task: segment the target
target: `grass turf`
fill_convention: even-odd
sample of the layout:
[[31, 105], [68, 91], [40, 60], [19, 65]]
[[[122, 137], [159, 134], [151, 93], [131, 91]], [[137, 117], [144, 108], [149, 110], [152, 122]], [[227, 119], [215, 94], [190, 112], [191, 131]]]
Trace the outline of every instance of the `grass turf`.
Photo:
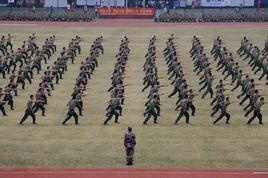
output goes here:
[[[195, 103], [197, 110], [197, 115], [191, 118], [191, 125], [186, 125], [183, 118], [177, 126], [172, 125], [179, 112], [174, 111], [176, 98], [168, 99], [167, 96], [162, 96], [162, 100], [168, 101], [161, 105], [162, 112], [158, 125], [153, 125], [151, 121], [148, 126], [142, 126], [144, 106], [148, 92], [141, 93], [142, 85], [144, 56], [147, 50], [149, 39], [155, 34], [159, 40], [157, 48], [159, 58], [157, 62], [159, 74], [165, 78], [160, 79], [161, 84], [169, 84], [162, 92], [172, 92], [173, 86], [168, 83], [167, 67], [163, 60], [161, 52], [170, 33], [174, 33], [179, 54], [189, 83], [196, 93], [199, 88], [198, 77], [193, 72], [193, 63], [190, 59], [188, 52], [191, 46], [191, 39], [194, 34], [201, 39], [207, 51], [211, 49], [213, 39], [220, 34], [226, 47], [234, 53], [240, 45], [240, 39], [245, 35], [255, 44], [262, 48], [267, 31], [266, 27], [247, 28], [243, 27], [166, 27], [151, 28], [147, 27], [64, 27], [27, 26], [23, 27], [13, 26], [0, 26], [0, 33], [4, 35], [10, 33], [15, 36], [14, 41], [15, 48], [32, 33], [36, 33], [38, 45], [42, 45], [46, 37], [55, 34], [57, 38], [55, 43], [59, 49], [48, 64], [51, 64], [59, 55], [60, 49], [67, 44], [70, 39], [76, 35], [80, 35], [84, 40], [82, 44], [82, 54], [78, 56], [75, 65], [69, 65], [69, 69], [56, 87], [52, 97], [48, 97], [47, 116], [42, 118], [39, 112], [37, 118], [38, 126], [32, 126], [30, 120], [23, 126], [18, 125], [20, 119], [23, 115], [28, 96], [34, 93], [40, 80], [40, 76], [35, 75], [33, 84], [26, 86], [27, 91], [19, 91], [19, 96], [15, 98], [15, 111], [7, 110], [8, 117], [0, 118], [0, 167], [124, 167], [124, 157], [123, 136], [128, 125], [132, 126], [137, 138], [137, 142], [135, 158], [135, 167], [164, 167], [217, 168], [263, 168], [268, 166], [268, 143], [267, 118], [268, 112], [267, 105], [263, 107], [264, 125], [260, 127], [255, 120], [252, 127], [246, 126], [247, 119], [243, 117], [242, 107], [238, 105], [236, 97], [239, 91], [234, 92], [226, 91], [232, 96], [231, 101], [236, 101], [229, 109], [231, 116], [231, 125], [225, 125], [223, 121], [216, 126], [212, 126], [210, 99], [201, 100], [197, 95]], [[79, 64], [88, 55], [89, 47], [95, 38], [101, 35], [106, 39], [103, 43], [105, 50], [105, 54], [99, 58], [99, 65], [88, 85], [93, 89], [88, 91], [88, 100], [84, 104], [84, 117], [80, 117], [80, 125], [76, 126], [71, 119], [67, 126], [60, 125], [66, 114], [66, 104], [70, 98], [75, 78], [78, 74]], [[131, 53], [127, 64], [126, 75], [130, 77], [124, 82], [134, 84], [126, 88], [127, 98], [123, 107], [123, 115], [118, 126], [111, 121], [109, 126], [102, 125], [109, 95], [106, 91], [110, 85], [110, 77], [112, 73], [115, 61], [114, 57], [118, 50], [119, 42], [124, 35], [128, 36], [131, 41], [130, 45]], [[235, 60], [239, 61], [243, 69], [252, 74], [246, 63], [242, 61], [235, 53]], [[264, 81], [260, 81], [261, 94], [268, 94], [267, 88]], [[8, 81], [0, 78], [0, 86], [3, 87]], [[219, 72], [215, 72], [215, 63], [213, 63], [214, 71], [218, 79], [222, 78]]]

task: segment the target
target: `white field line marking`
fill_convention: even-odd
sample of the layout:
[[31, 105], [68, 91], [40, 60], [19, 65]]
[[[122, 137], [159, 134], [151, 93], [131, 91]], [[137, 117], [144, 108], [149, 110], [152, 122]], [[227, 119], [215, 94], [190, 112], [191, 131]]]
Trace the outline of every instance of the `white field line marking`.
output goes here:
[[264, 172], [258, 171], [260, 172], [253, 172], [253, 174], [266, 175], [268, 175], [268, 172]]
[[10, 23], [12, 24], [6, 23], [8, 24], [3, 23], [0, 23], [0, 26], [39, 26], [36, 24], [15, 24], [17, 23], [14, 24]]
[[136, 172], [123, 172], [117, 171], [119, 172], [113, 171], [112, 172], [106, 171], [54, 171], [50, 171], [32, 172], [34, 171], [28, 172], [19, 171], [15, 172], [7, 172], [9, 171], [1, 172], [0, 170], [0, 175], [3, 174], [174, 174], [205, 174], [224, 175], [248, 175], [253, 173], [251, 172], [200, 172], [196, 171], [190, 172], [191, 171], [185, 172], [187, 171], [177, 172], [155, 172], [138, 171]]

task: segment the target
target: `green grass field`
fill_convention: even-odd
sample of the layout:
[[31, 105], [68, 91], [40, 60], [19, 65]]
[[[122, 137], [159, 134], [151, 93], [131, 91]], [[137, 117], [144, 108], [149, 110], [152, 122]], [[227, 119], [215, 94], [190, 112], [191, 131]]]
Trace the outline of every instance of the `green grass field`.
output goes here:
[[[46, 37], [55, 34], [57, 38], [55, 43], [59, 49], [66, 45], [73, 36], [78, 35], [85, 39], [82, 43], [82, 54], [78, 56], [75, 65], [69, 65], [69, 69], [56, 87], [52, 97], [48, 97], [47, 117], [42, 117], [39, 111], [37, 115], [38, 126], [32, 125], [30, 120], [22, 126], [18, 124], [24, 112], [28, 96], [34, 93], [40, 80], [40, 76], [35, 75], [33, 85], [26, 85], [26, 91], [19, 91], [19, 96], [15, 98], [15, 111], [11, 111], [6, 107], [8, 117], [0, 117], [0, 167], [125, 167], [125, 157], [123, 139], [127, 126], [131, 125], [137, 137], [135, 167], [178, 167], [201, 168], [265, 168], [268, 164], [268, 112], [267, 105], [263, 107], [264, 125], [260, 126], [256, 120], [251, 127], [246, 126], [247, 119], [243, 117], [242, 107], [238, 103], [236, 96], [240, 91], [231, 92], [227, 91], [235, 102], [229, 109], [231, 116], [231, 124], [226, 126], [222, 120], [217, 126], [212, 126], [210, 99], [201, 100], [197, 95], [195, 103], [197, 110], [197, 115], [191, 119], [191, 125], [186, 125], [183, 118], [177, 127], [172, 124], [179, 113], [175, 109], [176, 96], [170, 99], [166, 96], [162, 96], [162, 100], [168, 101], [162, 104], [162, 113], [158, 125], [153, 125], [151, 121], [148, 126], [142, 126], [144, 106], [148, 92], [141, 93], [142, 85], [144, 56], [147, 51], [149, 39], [155, 34], [158, 39], [157, 49], [159, 58], [157, 62], [159, 74], [165, 78], [160, 79], [161, 84], [169, 84], [160, 92], [171, 92], [173, 87], [168, 80], [167, 68], [161, 52], [170, 33], [174, 33], [179, 54], [188, 82], [196, 93], [199, 89], [198, 78], [193, 72], [193, 63], [188, 53], [191, 46], [191, 37], [196, 34], [202, 41], [207, 51], [211, 49], [213, 40], [217, 35], [221, 36], [227, 48], [235, 53], [240, 44], [240, 39], [246, 35], [253, 43], [263, 48], [265, 38], [267, 34], [266, 27], [201, 27], [194, 26], [162, 27], [153, 28], [147, 27], [77, 27], [13, 26], [0, 26], [0, 35], [6, 35], [10, 33], [15, 36], [14, 40], [15, 48], [32, 33], [36, 33], [38, 45], [42, 45]], [[88, 100], [84, 102], [85, 107], [84, 116], [80, 118], [80, 125], [76, 126], [71, 119], [67, 126], [61, 125], [67, 110], [66, 106], [71, 94], [75, 79], [78, 73], [80, 61], [85, 59], [88, 54], [89, 47], [95, 38], [101, 35], [106, 39], [103, 43], [106, 53], [99, 58], [99, 65], [88, 85], [92, 89], [88, 91]], [[103, 126], [105, 110], [110, 96], [107, 90], [111, 83], [110, 79], [115, 61], [115, 55], [118, 51], [119, 44], [124, 35], [128, 36], [131, 41], [130, 46], [131, 52], [127, 66], [126, 75], [130, 77], [124, 81], [133, 85], [126, 87], [127, 98], [123, 107], [123, 115], [118, 126], [111, 121], [109, 126]], [[243, 69], [253, 74], [246, 63], [235, 54], [235, 60], [239, 61]], [[268, 86], [265, 85], [265, 81], [256, 81], [260, 84], [261, 94], [268, 94]], [[213, 63], [214, 71], [218, 79], [222, 78], [221, 73], [217, 72]], [[59, 55], [59, 50], [48, 63], [51, 64]], [[8, 81], [0, 78], [0, 86], [3, 87]]]

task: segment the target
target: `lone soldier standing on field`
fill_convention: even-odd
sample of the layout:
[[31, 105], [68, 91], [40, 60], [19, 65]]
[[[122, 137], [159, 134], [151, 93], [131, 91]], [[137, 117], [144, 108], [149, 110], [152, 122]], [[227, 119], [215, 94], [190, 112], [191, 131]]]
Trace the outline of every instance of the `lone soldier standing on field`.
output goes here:
[[128, 127], [128, 133], [125, 134], [124, 140], [124, 144], [126, 151], [126, 157], [127, 165], [133, 165], [134, 157], [134, 148], [136, 144], [136, 142], [135, 138], [136, 138], [134, 133], [132, 133], [132, 128], [130, 127]]

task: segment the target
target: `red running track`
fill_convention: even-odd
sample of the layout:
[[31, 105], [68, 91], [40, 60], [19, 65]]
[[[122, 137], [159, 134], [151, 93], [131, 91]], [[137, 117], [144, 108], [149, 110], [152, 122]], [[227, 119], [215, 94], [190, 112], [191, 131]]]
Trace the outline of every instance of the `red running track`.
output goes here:
[[84, 27], [82, 26], [88, 27], [86, 26], [105, 27], [157, 27], [162, 27], [183, 26], [215, 26], [236, 27], [266, 27], [268, 26], [268, 22], [229, 22], [223, 23], [207, 22], [203, 22], [181, 23], [177, 23], [153, 22], [152, 20], [134, 19], [100, 19], [102, 20], [97, 20], [90, 22], [57, 22], [35, 21], [0, 21], [0, 26], [5, 25], [9, 25], [24, 26], [31, 25], [52, 26], [79, 26]]
[[160, 169], [152, 168], [154, 169], [144, 168], [82, 168], [4, 168], [0, 169], [0, 178], [127, 178], [189, 178], [268, 178], [268, 169], [186, 169], [166, 168]]

